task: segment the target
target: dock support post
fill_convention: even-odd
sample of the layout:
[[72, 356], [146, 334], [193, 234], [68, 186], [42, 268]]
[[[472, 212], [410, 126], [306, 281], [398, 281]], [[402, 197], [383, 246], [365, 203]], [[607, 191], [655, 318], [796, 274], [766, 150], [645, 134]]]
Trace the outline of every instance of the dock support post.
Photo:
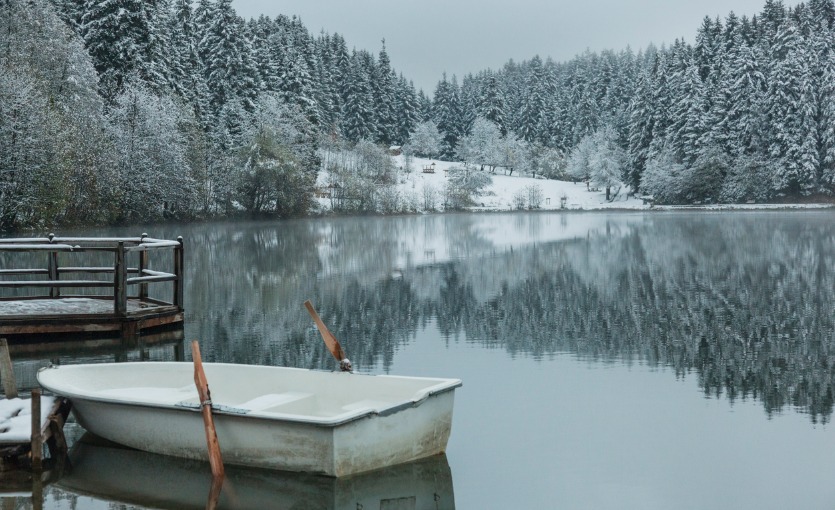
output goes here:
[[125, 243], [120, 241], [117, 245], [116, 256], [114, 282], [114, 302], [115, 314], [120, 317], [126, 316], [127, 310], [127, 291], [126, 286], [127, 275]]
[[[58, 270], [58, 256], [57, 252], [51, 251], [48, 254], [48, 272], [50, 281], [56, 281], [59, 279]], [[56, 287], [50, 287], [49, 292], [49, 297], [56, 298], [60, 296], [60, 288]], [[54, 244], [54, 233], [49, 233], [48, 238], [50, 244]]]
[[39, 473], [42, 469], [43, 444], [41, 430], [41, 391], [38, 389], [33, 389], [31, 393], [31, 444], [32, 468]]
[[184, 308], [184, 301], [183, 297], [184, 293], [184, 245], [182, 235], [177, 238], [179, 246], [174, 248], [174, 273], [176, 277], [174, 284], [173, 303], [181, 312]]
[[0, 377], [5, 395], [7, 399], [17, 398], [18, 396], [17, 386], [9, 351], [7, 339], [3, 338], [0, 341]]
[[[139, 252], [139, 258], [138, 277], [144, 277], [144, 271], [148, 266], [148, 252], [144, 250]], [[148, 283], [143, 283], [139, 285], [139, 299], [143, 300], [147, 299], [148, 295]], [[140, 243], [144, 243], [145, 239], [148, 235], [147, 233], [143, 233], [140, 238]]]

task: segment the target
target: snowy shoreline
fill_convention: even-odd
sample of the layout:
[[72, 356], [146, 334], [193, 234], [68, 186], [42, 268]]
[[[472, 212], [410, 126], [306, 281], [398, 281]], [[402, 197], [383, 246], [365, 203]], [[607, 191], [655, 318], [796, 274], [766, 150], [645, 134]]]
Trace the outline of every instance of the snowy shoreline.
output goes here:
[[[653, 205], [638, 197], [628, 196], [624, 189], [612, 202], [606, 200], [605, 191], [589, 189], [586, 183], [554, 180], [537, 177], [513, 175], [503, 175], [500, 168], [496, 174], [490, 174], [493, 182], [485, 189], [485, 193], [476, 199], [477, 204], [462, 210], [444, 211], [440, 203], [440, 194], [448, 181], [448, 169], [461, 163], [414, 157], [407, 172], [404, 156], [394, 156], [395, 165], [399, 170], [397, 190], [402, 200], [420, 205], [427, 189], [437, 194], [438, 206], [430, 210], [418, 206], [415, 211], [396, 213], [391, 215], [460, 213], [535, 212], [551, 212], [555, 211], [578, 212], [604, 211], [608, 212], [669, 211], [734, 211], [824, 209], [835, 208], [835, 203], [766, 203], [671, 205]], [[541, 192], [541, 204], [534, 208], [518, 208], [514, 197], [532, 186], [538, 187]], [[327, 216], [332, 214], [329, 198], [316, 198], [320, 208], [320, 215]], [[327, 173], [320, 172], [318, 185], [324, 187], [327, 181]], [[434, 168], [432, 173], [421, 171], [430, 167]]]

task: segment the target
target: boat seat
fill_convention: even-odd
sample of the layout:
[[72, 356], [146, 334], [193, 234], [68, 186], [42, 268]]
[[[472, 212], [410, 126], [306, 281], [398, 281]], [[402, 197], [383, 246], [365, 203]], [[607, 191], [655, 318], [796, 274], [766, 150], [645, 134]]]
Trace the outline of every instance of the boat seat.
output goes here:
[[378, 410], [391, 406], [393, 404], [391, 402], [369, 399], [364, 399], [342, 406], [343, 411], [354, 411], [367, 409]]
[[164, 387], [138, 387], [118, 388], [99, 390], [98, 395], [105, 398], [118, 399], [123, 399], [136, 402], [173, 404], [177, 402], [189, 399], [194, 401], [198, 400], [196, 388], [193, 386], [185, 386], [180, 388]]
[[275, 393], [262, 395], [235, 406], [252, 411], [261, 411], [276, 406], [293, 402], [312, 396], [312, 393], [294, 392], [285, 392], [281, 393]]

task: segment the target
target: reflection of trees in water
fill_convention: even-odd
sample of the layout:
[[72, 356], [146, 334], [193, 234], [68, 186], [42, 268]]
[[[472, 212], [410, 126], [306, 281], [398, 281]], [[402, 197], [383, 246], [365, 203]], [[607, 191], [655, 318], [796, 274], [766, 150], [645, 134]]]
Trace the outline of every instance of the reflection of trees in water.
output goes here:
[[[806, 411], [816, 420], [828, 420], [833, 410], [835, 371], [835, 287], [835, 228], [827, 214], [807, 213], [785, 215], [736, 213], [690, 215], [660, 214], [623, 220], [608, 218], [585, 239], [516, 245], [511, 249], [496, 249], [466, 217], [357, 219], [250, 224], [227, 229], [200, 227], [188, 234], [187, 338], [201, 338], [206, 344], [205, 359], [331, 369], [333, 365], [301, 303], [310, 298], [358, 367], [389, 366], [399, 345], [412, 341], [416, 332], [433, 321], [442, 335], [538, 358], [565, 352], [603, 362], [636, 362], [673, 367], [678, 376], [695, 372], [706, 395], [761, 399], [769, 415], [791, 405]], [[403, 232], [434, 231], [454, 256], [442, 261], [403, 265]]]
[[[707, 395], [727, 395], [731, 400], [750, 397], [762, 400], [769, 414], [790, 405], [806, 410], [815, 419], [827, 420], [833, 409], [833, 347], [835, 290], [832, 285], [835, 228], [825, 224], [806, 225], [800, 221], [777, 225], [735, 219], [728, 225], [725, 218], [709, 218], [687, 222], [659, 220], [650, 227], [618, 239], [600, 239], [544, 248], [554, 267], [495, 293], [488, 301], [463, 312], [467, 337], [535, 356], [564, 351], [599, 360], [640, 360], [674, 367], [679, 375], [695, 370]], [[614, 252], [621, 263], [609, 260]]]

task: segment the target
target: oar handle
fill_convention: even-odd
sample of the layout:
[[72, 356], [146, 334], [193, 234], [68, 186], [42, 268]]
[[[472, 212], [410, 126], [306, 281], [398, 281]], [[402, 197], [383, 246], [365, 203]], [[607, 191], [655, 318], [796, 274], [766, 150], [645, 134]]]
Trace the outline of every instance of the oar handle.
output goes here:
[[197, 388], [204, 425], [210, 464], [213, 477], [223, 479], [225, 472], [220, 449], [212, 414], [212, 406], [211, 395], [203, 366], [198, 342], [196, 340], [192, 342], [192, 354], [194, 366], [194, 380]]

